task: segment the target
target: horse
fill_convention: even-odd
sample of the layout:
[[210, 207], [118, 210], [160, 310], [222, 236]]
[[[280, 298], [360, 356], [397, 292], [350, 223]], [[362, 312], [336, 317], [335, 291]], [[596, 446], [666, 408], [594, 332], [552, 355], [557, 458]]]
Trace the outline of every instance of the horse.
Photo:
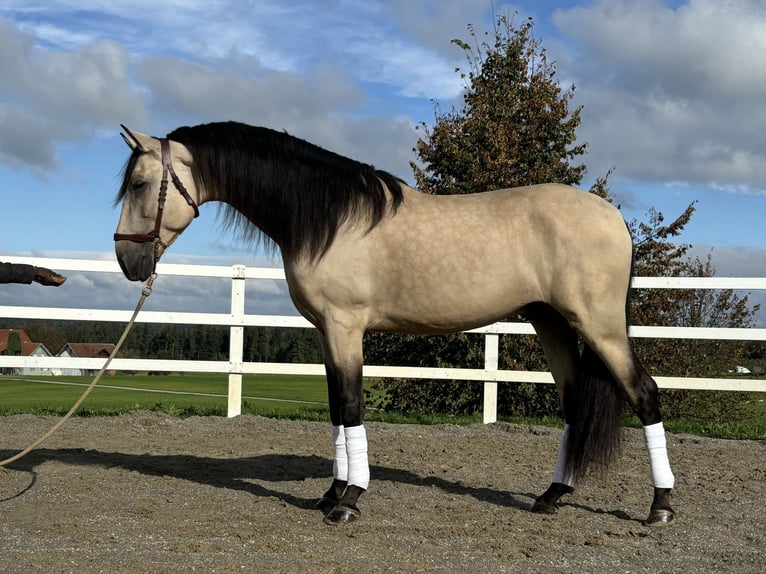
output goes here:
[[[251, 241], [264, 241], [281, 252], [289, 293], [297, 310], [317, 328], [324, 356], [334, 457], [332, 482], [316, 503], [328, 525], [344, 525], [360, 519], [359, 497], [368, 490], [370, 478], [362, 380], [363, 338], [366, 331], [436, 334], [468, 330], [522, 313], [536, 329], [557, 388], [565, 424], [549, 487], [531, 504], [531, 512], [553, 514], [583, 474], [608, 468], [618, 450], [622, 401], [625, 396], [643, 425], [654, 494], [645, 525], [665, 525], [676, 521], [670, 498], [675, 480], [669, 462], [656, 383], [636, 358], [627, 335], [627, 307], [633, 264], [633, 241], [618, 208], [596, 195], [565, 185], [552, 183], [454, 196], [439, 196], [418, 191], [390, 173], [334, 153], [284, 132], [232, 122], [221, 122], [177, 128], [161, 139], [123, 128], [122, 136], [131, 150], [114, 206], [122, 205], [114, 240], [118, 262], [127, 280], [144, 281], [153, 274], [158, 260], [199, 213], [198, 205], [218, 201], [223, 222]], [[169, 177], [178, 193], [167, 191]]]

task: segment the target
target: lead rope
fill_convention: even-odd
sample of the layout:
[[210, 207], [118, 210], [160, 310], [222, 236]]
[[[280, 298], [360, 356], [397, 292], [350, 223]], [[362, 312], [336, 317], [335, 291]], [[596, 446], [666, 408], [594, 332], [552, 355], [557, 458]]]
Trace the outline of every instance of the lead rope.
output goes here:
[[99, 372], [80, 397], [65, 415], [48, 431], [26, 448], [17, 454], [0, 462], [0, 467], [5, 466], [23, 457], [53, 435], [77, 410], [95, 387], [107, 369], [113, 358], [116, 356], [130, 331], [146, 299], [150, 296], [153, 283], [157, 277], [157, 273], [153, 273], [142, 290], [142, 294], [132, 315], [121, 336], [112, 352]]

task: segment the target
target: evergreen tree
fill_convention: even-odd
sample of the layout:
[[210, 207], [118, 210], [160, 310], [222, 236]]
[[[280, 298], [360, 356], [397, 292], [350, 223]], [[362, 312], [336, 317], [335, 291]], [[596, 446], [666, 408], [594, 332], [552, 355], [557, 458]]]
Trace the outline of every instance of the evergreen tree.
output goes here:
[[20, 335], [15, 330], [9, 333], [7, 341], [6, 354], [12, 356], [17, 356], [21, 355], [22, 349], [22, 343]]

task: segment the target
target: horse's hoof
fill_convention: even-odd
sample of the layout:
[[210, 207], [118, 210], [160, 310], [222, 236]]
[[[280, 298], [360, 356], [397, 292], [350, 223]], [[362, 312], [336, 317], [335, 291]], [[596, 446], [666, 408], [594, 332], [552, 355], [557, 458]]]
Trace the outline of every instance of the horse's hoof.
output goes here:
[[558, 506], [556, 503], [552, 503], [545, 501], [541, 498], [537, 498], [530, 509], [530, 512], [534, 513], [543, 514], [554, 514], [558, 512]]
[[645, 522], [646, 526], [665, 526], [674, 522], [676, 518], [675, 512], [669, 508], [652, 508], [650, 512], [649, 516]]
[[357, 520], [361, 517], [361, 512], [358, 508], [354, 507], [337, 505], [325, 516], [324, 521], [326, 524], [331, 525], [338, 526], [351, 523]]
[[558, 512], [559, 506], [557, 502], [563, 495], [570, 494], [575, 491], [572, 486], [566, 484], [554, 482], [548, 488], [545, 492], [536, 498], [530, 510], [531, 512], [541, 514], [554, 514]]
[[319, 510], [325, 515], [329, 513], [333, 509], [334, 509], [338, 502], [338, 500], [323, 496], [317, 501], [315, 505], [315, 509]]

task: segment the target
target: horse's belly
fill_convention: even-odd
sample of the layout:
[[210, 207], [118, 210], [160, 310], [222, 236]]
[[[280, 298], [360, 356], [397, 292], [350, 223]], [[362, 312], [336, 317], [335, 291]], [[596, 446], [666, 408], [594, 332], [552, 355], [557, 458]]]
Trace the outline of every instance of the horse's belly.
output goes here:
[[439, 283], [427, 282], [420, 285], [414, 284], [411, 289], [389, 292], [370, 314], [370, 329], [376, 330], [424, 333], [441, 333], [461, 331], [486, 325], [512, 316], [526, 305], [539, 299], [539, 293], [530, 286], [512, 289], [507, 282], [494, 288], [490, 284], [473, 282], [469, 285], [446, 281]]

